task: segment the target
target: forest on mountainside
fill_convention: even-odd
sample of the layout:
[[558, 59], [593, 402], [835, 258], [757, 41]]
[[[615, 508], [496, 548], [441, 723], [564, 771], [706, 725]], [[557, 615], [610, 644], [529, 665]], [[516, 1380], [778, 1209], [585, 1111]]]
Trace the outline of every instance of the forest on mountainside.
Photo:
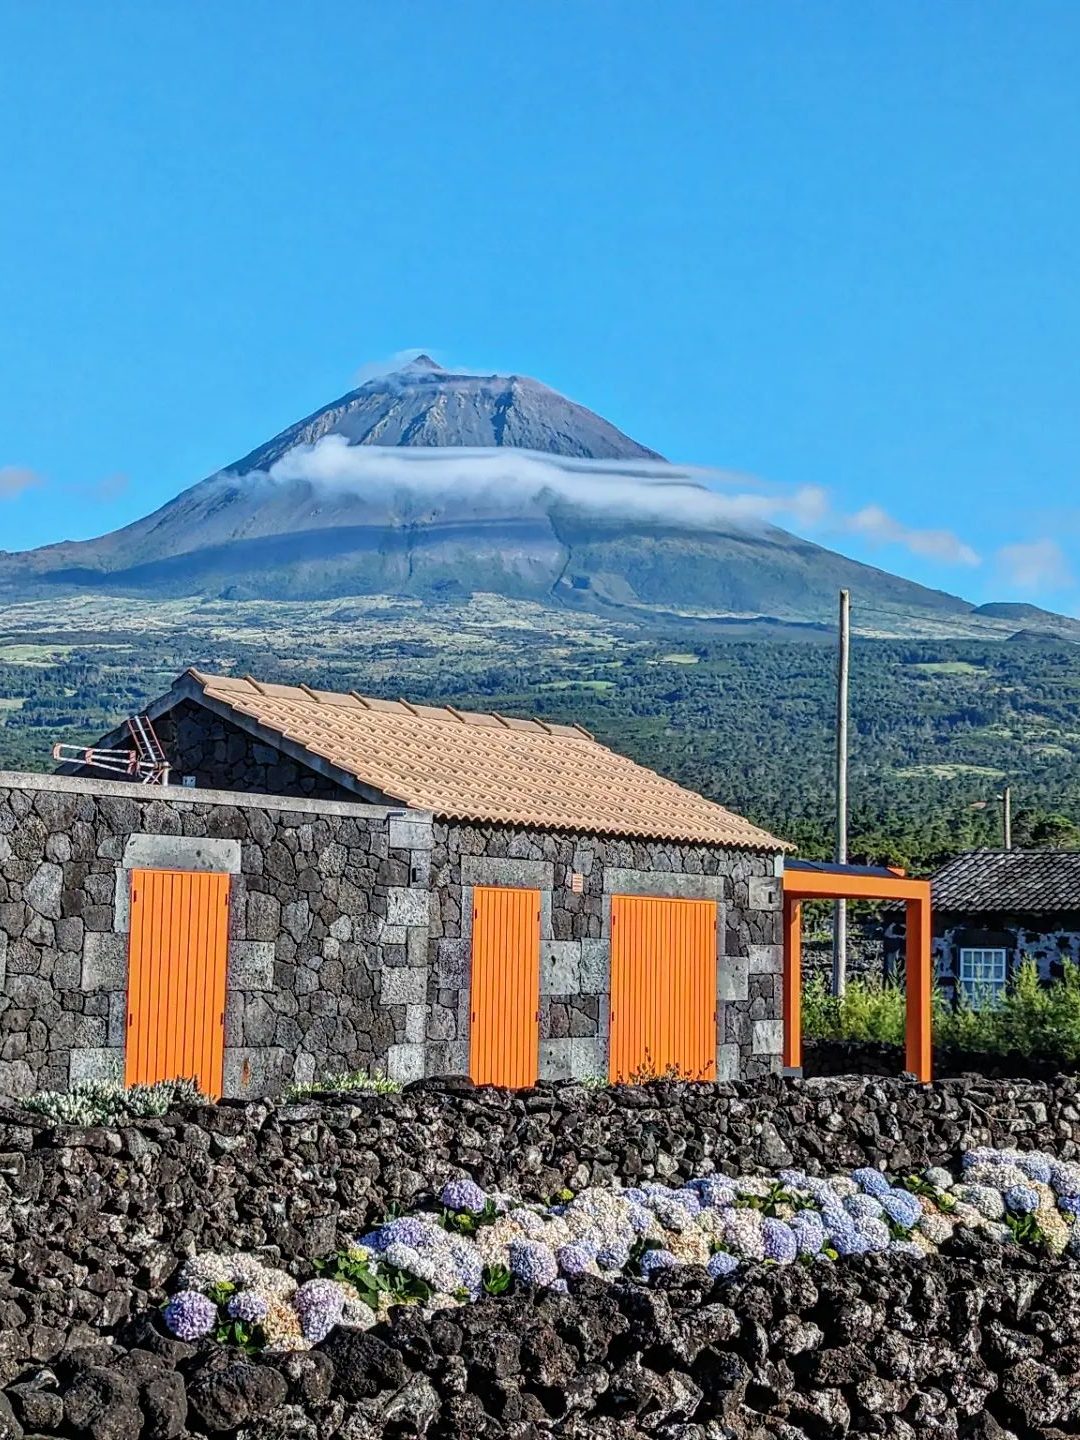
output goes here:
[[[607, 744], [766, 825], [815, 857], [831, 853], [835, 652], [826, 640], [702, 639], [677, 631], [665, 635], [480, 596], [465, 611], [385, 598], [325, 606], [204, 606], [169, 617], [163, 607], [117, 611], [100, 630], [86, 627], [86, 611], [74, 611], [64, 629], [0, 632], [0, 767], [46, 770], [54, 740], [90, 742], [164, 690], [185, 666], [514, 713], [583, 724]], [[892, 641], [856, 639], [852, 652], [851, 853], [923, 869], [974, 845], [1001, 843], [999, 794], [1005, 784], [1013, 787], [1015, 843], [1080, 847], [1080, 647], [1063, 642]]]

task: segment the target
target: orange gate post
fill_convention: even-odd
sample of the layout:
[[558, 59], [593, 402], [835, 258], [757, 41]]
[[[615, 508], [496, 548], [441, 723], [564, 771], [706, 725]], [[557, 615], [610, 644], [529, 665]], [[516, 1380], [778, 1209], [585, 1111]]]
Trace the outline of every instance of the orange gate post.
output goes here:
[[802, 1065], [802, 1025], [801, 1002], [802, 972], [802, 902], [785, 894], [784, 905], [784, 928], [785, 960], [783, 976], [783, 1064], [786, 1069], [800, 1069]]

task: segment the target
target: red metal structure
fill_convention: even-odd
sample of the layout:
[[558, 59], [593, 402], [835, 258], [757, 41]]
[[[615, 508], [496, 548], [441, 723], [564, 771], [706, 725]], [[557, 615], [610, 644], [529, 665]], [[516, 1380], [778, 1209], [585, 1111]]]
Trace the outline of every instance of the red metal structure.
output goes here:
[[932, 1079], [932, 942], [930, 881], [911, 879], [900, 870], [787, 860], [784, 869], [784, 1045], [784, 1067], [798, 1070], [802, 1064], [802, 999], [801, 934], [802, 904], [808, 900], [869, 899], [904, 902], [907, 916], [906, 967], [906, 1068], [922, 1082]]
[[84, 748], [60, 743], [53, 745], [52, 758], [63, 763], [85, 765], [141, 781], [145, 784], [168, 785], [170, 766], [148, 716], [139, 714], [126, 722], [135, 747], [131, 750], [95, 748]]

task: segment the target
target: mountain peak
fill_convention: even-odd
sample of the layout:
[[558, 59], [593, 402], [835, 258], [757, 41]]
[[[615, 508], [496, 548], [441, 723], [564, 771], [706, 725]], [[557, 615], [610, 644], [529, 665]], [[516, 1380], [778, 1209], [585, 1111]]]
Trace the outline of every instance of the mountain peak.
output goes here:
[[421, 372], [447, 373], [443, 367], [424, 352], [415, 357], [402, 367], [403, 372]]

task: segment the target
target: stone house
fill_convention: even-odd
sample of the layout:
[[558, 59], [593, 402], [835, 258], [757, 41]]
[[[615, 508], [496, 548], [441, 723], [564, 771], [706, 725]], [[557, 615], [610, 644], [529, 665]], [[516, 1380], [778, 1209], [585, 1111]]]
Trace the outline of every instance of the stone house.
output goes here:
[[[702, 1078], [754, 1077], [779, 1069], [782, 1044], [781, 899], [784, 843], [731, 812], [619, 756], [576, 727], [187, 672], [148, 711], [174, 771], [167, 788], [103, 779], [69, 764], [56, 776], [0, 774], [0, 1094], [123, 1075], [129, 1082], [194, 1073], [213, 1094], [251, 1096], [339, 1069], [381, 1069], [400, 1081], [450, 1072], [520, 1086], [540, 1078], [630, 1077], [669, 1071]], [[101, 742], [124, 744], [121, 730]]]
[[[938, 983], [947, 997], [979, 1006], [997, 1000], [1022, 961], [1033, 958], [1044, 981], [1060, 977], [1065, 964], [1080, 964], [1080, 852], [980, 849], [955, 857], [932, 877], [934, 964]], [[903, 956], [903, 928], [890, 918], [885, 927], [886, 972], [894, 973]]]

